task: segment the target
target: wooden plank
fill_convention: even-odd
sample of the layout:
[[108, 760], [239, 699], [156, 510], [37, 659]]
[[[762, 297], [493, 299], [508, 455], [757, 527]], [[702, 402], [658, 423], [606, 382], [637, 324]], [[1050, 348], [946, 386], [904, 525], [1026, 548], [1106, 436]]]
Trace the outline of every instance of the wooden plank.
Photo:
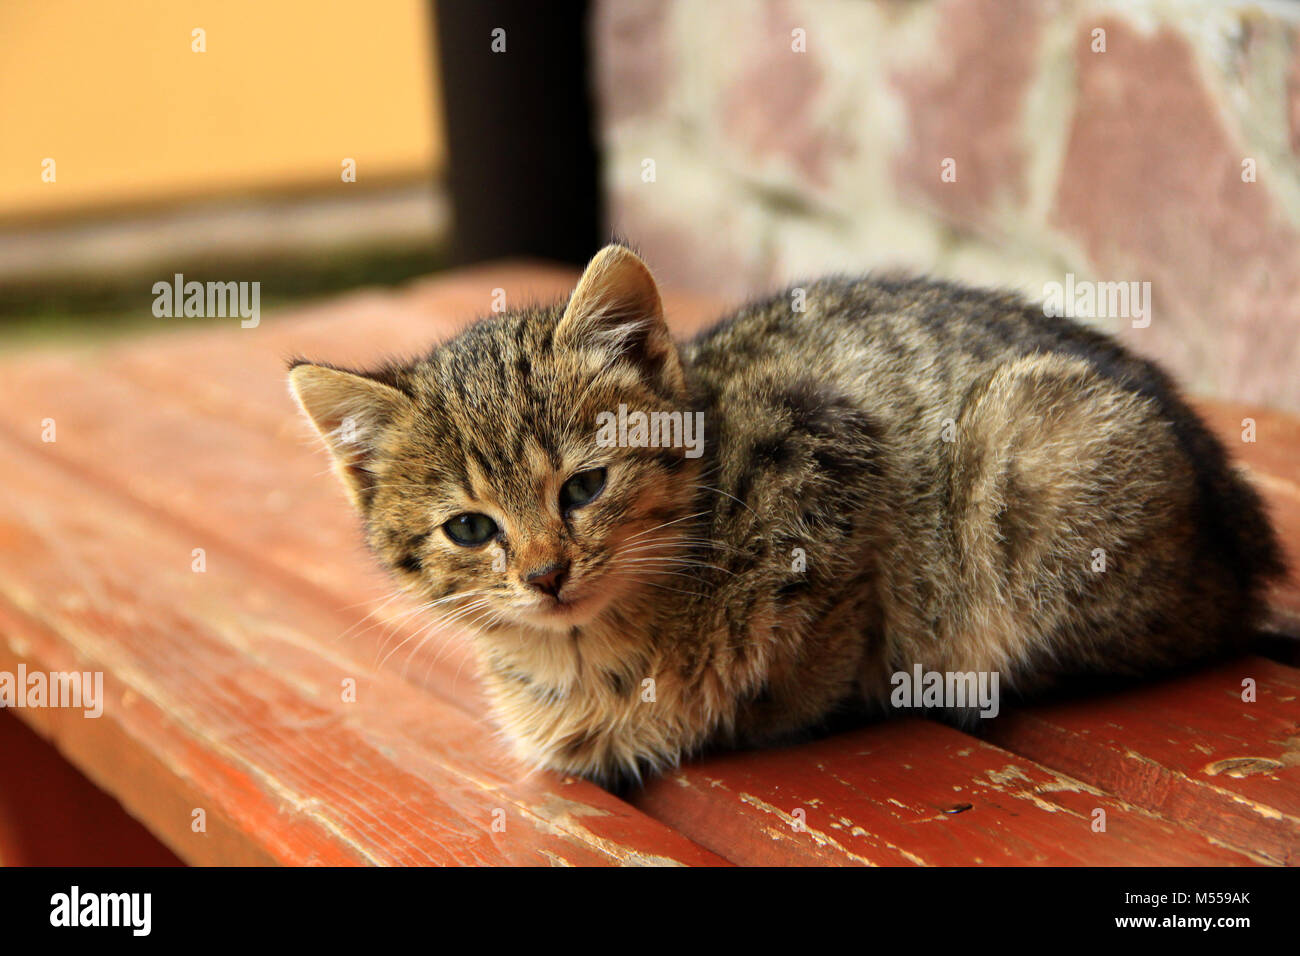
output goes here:
[[[333, 624], [319, 635], [370, 668], [380, 662], [478, 713], [483, 709], [475, 680], [459, 678], [473, 671], [466, 645], [453, 634], [419, 634], [427, 621], [409, 613], [414, 606], [403, 598], [387, 602], [393, 591], [364, 547], [358, 525], [323, 457], [311, 443], [285, 440], [213, 414], [201, 414], [116, 378], [88, 361], [55, 356], [7, 371], [0, 386], [0, 426], [23, 438], [35, 453], [75, 468], [79, 479], [146, 504], [158, 518], [184, 530], [191, 549], [222, 547], [244, 563], [333, 614]], [[55, 421], [57, 441], [39, 442], [42, 420]], [[47, 382], [77, 383], [52, 392]]]
[[[15, 712], [51, 737], [73, 762], [132, 811], [185, 860], [202, 863], [298, 863], [535, 864], [719, 863], [723, 862], [587, 782], [527, 773], [504, 753], [502, 744], [481, 722], [392, 676], [365, 670], [318, 640], [334, 623], [313, 601], [252, 573], [220, 545], [208, 550], [206, 572], [193, 572], [190, 536], [160, 525], [148, 512], [80, 481], [71, 471], [7, 440], [0, 440], [9, 467], [0, 516], [0, 668], [103, 671], [107, 701], [103, 718], [88, 719], [68, 710], [28, 709]], [[208, 833], [191, 832], [191, 809], [207, 810]], [[343, 681], [356, 681], [357, 703], [343, 700]]]
[[[1120, 693], [1044, 705], [1005, 714], [990, 723], [987, 737], [998, 745], [1080, 779], [1119, 798], [1278, 864], [1300, 864], [1300, 670], [1253, 656], [1194, 674], [1135, 687]], [[1242, 701], [1245, 679], [1255, 681], [1256, 701]]]
[[[159, 839], [191, 863], [240, 866], [273, 865], [282, 861], [327, 865], [347, 865], [361, 863], [359, 856], [335, 844], [316, 822], [286, 813], [252, 787], [235, 787], [234, 792], [241, 801], [237, 815], [228, 811], [225, 793], [204, 777], [215, 773], [218, 783], [229, 783], [228, 778], [200, 756], [201, 748], [171, 724], [171, 716], [130, 687], [123, 687], [105, 674], [105, 717], [91, 721], [71, 711], [51, 708], [21, 711], [23, 720], [53, 743], [61, 753], [93, 782], [114, 796]], [[16, 673], [21, 664], [32, 670], [67, 672], [103, 668], [103, 664], [74, 649], [59, 633], [15, 609], [6, 598], [0, 597], [0, 670]], [[241, 833], [240, 823], [263, 828], [262, 846]], [[202, 839], [192, 830], [194, 809], [205, 811]]]
[[[934, 722], [902, 718], [797, 747], [721, 755], [654, 782], [632, 800], [636, 806], [742, 865], [1227, 865], [1260, 862], [1260, 858], [1216, 844], [1191, 830], [1159, 819], [1075, 780]], [[1105, 811], [1105, 832], [1093, 832], [1094, 811]]]

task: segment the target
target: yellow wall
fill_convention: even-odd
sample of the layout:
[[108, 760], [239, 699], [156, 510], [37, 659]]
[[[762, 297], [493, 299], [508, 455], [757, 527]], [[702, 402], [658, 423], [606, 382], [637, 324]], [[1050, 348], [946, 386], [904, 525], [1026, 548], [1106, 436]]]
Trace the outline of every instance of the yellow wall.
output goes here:
[[[430, 175], [441, 167], [443, 152], [429, 3], [418, 0], [5, 0], [0, 3], [0, 217], [35, 218], [87, 208], [281, 187], [339, 184], [342, 158], [356, 158], [358, 185], [379, 177]], [[191, 52], [193, 28], [205, 28], [207, 53]], [[55, 159], [57, 182], [41, 182], [42, 160]]]

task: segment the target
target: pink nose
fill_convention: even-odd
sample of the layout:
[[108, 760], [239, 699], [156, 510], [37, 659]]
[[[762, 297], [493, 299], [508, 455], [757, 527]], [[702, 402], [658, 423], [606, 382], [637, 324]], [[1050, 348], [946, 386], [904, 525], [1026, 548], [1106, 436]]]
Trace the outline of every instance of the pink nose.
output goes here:
[[567, 580], [570, 566], [568, 561], [563, 561], [529, 572], [525, 577], [526, 583], [531, 587], [552, 597], [558, 597], [560, 591]]

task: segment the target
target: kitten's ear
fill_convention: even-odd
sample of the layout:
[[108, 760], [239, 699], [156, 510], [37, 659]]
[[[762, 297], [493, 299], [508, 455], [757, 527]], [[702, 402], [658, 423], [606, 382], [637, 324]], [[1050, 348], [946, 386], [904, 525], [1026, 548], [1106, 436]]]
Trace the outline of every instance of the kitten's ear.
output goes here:
[[591, 260], [570, 299], [554, 334], [557, 347], [605, 349], [611, 354], [631, 361], [651, 377], [665, 384], [673, 392], [683, 392], [684, 381], [680, 358], [666, 326], [658, 287], [648, 268], [634, 252], [622, 245], [608, 245]]
[[409, 400], [403, 393], [388, 385], [363, 376], [322, 366], [298, 364], [289, 371], [290, 389], [302, 410], [325, 442], [351, 501], [361, 511], [364, 493], [373, 481], [372, 465], [378, 436], [385, 425], [393, 420]]

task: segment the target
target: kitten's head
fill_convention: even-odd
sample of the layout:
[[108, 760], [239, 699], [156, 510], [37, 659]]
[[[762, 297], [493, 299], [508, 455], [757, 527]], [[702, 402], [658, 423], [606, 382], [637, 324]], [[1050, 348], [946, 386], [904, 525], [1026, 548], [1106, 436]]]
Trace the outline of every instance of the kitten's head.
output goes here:
[[657, 286], [641, 259], [623, 246], [608, 246], [593, 259], [566, 305], [510, 312], [480, 321], [417, 362], [364, 373], [299, 362], [290, 369], [291, 390], [329, 449], [351, 499], [365, 520], [368, 540], [383, 562], [424, 601], [439, 601], [437, 612], [461, 612], [459, 623], [482, 630], [522, 624], [557, 632], [585, 626], [617, 603], [643, 593], [641, 586], [663, 567], [689, 507], [693, 469], [682, 448], [620, 447], [597, 441], [600, 413], [683, 410], [686, 392], [681, 361], [667, 330]]

